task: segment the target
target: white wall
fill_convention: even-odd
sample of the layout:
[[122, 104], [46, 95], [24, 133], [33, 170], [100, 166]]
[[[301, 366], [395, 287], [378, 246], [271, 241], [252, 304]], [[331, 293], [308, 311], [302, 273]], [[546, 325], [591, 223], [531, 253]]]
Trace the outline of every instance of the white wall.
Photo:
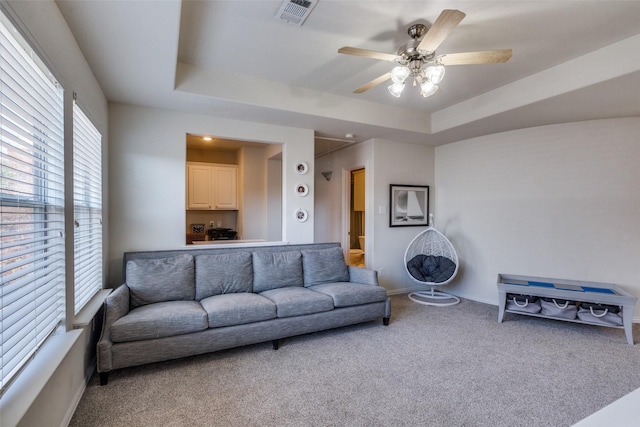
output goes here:
[[268, 182], [267, 171], [267, 162], [264, 149], [255, 147], [242, 147], [239, 151], [239, 173], [238, 180], [239, 196], [238, 229], [243, 239], [266, 239], [267, 235], [267, 186]]
[[[315, 242], [339, 242], [343, 243], [346, 238], [345, 212], [348, 207], [348, 200], [345, 200], [345, 191], [349, 183], [349, 170], [366, 167], [366, 177], [370, 177], [373, 154], [373, 141], [366, 141], [318, 158], [316, 162], [315, 185], [315, 194], [311, 195], [315, 198], [315, 211], [317, 218], [315, 225]], [[327, 181], [321, 174], [327, 171], [332, 171], [331, 181]], [[368, 235], [368, 229], [364, 233]]]
[[267, 159], [267, 172], [268, 176], [267, 181], [268, 186], [267, 191], [267, 241], [276, 241], [282, 239], [282, 161], [279, 159]]
[[[413, 282], [408, 279], [403, 260], [405, 250], [410, 242], [424, 227], [389, 227], [389, 193], [391, 184], [412, 185], [430, 185], [430, 207], [433, 213], [434, 189], [434, 149], [425, 145], [400, 143], [386, 140], [375, 139], [332, 153], [317, 160], [315, 209], [316, 213], [315, 242], [339, 241], [345, 248], [346, 226], [345, 213], [349, 202], [345, 195], [349, 177], [348, 171], [365, 166], [366, 215], [365, 234], [366, 238], [365, 263], [368, 268], [378, 270], [380, 284], [386, 288], [389, 294], [404, 292], [415, 288]], [[320, 172], [333, 170], [331, 181], [327, 182]]]
[[367, 187], [374, 189], [373, 206], [367, 200], [367, 209], [372, 215], [367, 214], [367, 218], [373, 219], [374, 229], [369, 235], [373, 236], [372, 242], [367, 241], [367, 246], [373, 243], [373, 256], [370, 260], [375, 269], [384, 274], [379, 279], [382, 286], [386, 288], [390, 294], [404, 292], [417, 289], [415, 283], [409, 279], [404, 266], [404, 253], [411, 240], [427, 227], [389, 227], [390, 189], [390, 184], [411, 185], [428, 185], [430, 189], [429, 210], [434, 213], [435, 175], [435, 152], [433, 147], [415, 144], [401, 144], [393, 141], [375, 140], [374, 148], [373, 177], [373, 183], [367, 178]]
[[496, 277], [498, 273], [506, 273], [615, 283], [640, 297], [640, 190], [640, 118], [627, 118], [565, 124], [518, 130], [453, 143], [436, 148], [436, 214], [441, 231], [448, 236], [456, 248], [461, 262], [460, 274], [449, 289], [460, 296], [497, 305]]
[[[313, 189], [313, 131], [309, 130], [230, 120], [121, 104], [110, 104], [109, 112], [110, 142], [110, 190], [111, 200], [109, 213], [111, 222], [108, 283], [114, 286], [121, 282], [122, 254], [127, 251], [173, 249], [185, 246], [184, 235], [185, 213], [185, 133], [216, 135], [221, 138], [283, 144], [283, 239], [295, 243], [309, 243], [313, 241], [313, 227], [314, 219], [312, 198], [296, 199], [295, 186], [298, 182], [307, 184]], [[296, 221], [293, 214], [298, 206], [310, 211], [310, 219], [303, 224]], [[294, 169], [297, 161], [306, 161], [312, 171], [305, 175], [298, 175]]]

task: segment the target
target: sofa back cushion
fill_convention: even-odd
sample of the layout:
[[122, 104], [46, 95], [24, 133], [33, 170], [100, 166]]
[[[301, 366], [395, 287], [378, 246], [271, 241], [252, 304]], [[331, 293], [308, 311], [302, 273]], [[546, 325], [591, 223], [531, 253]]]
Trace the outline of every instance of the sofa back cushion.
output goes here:
[[275, 251], [257, 251], [253, 253], [253, 271], [254, 275], [253, 292], [258, 293], [269, 290], [279, 288], [295, 286], [303, 286], [303, 280], [301, 255], [300, 251], [279, 252]]
[[192, 255], [185, 254], [172, 257], [162, 258], [131, 260], [127, 262], [126, 271], [126, 283], [130, 290], [130, 307], [133, 308], [153, 303], [169, 301], [188, 300], [195, 300], [194, 260]]
[[195, 299], [199, 301], [205, 298], [216, 295], [231, 293], [251, 292], [253, 280], [252, 259], [251, 253], [247, 252], [235, 252], [233, 253], [211, 255], [197, 255], [195, 258]]
[[304, 286], [311, 286], [319, 284], [337, 282], [348, 282], [350, 279], [349, 271], [344, 259], [344, 256], [341, 247], [335, 247], [326, 249], [315, 249], [301, 250], [304, 275]]

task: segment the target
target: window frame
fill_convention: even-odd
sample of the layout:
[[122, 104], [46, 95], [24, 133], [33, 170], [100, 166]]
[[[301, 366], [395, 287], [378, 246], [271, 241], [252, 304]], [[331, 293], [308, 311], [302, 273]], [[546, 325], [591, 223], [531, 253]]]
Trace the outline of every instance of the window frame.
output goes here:
[[0, 116], [0, 246], [0, 395], [6, 390], [49, 337], [65, 327], [66, 274], [65, 269], [65, 176], [64, 90], [44, 63], [4, 13], [0, 13], [1, 62], [0, 85], [2, 91]]

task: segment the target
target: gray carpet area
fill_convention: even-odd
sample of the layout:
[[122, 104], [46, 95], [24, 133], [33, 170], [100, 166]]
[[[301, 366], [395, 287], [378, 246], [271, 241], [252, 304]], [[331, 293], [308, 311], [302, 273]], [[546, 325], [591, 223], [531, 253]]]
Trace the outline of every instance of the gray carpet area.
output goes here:
[[380, 321], [286, 339], [276, 352], [266, 343], [179, 360], [114, 371], [107, 386], [100, 386], [94, 375], [69, 425], [77, 426], [411, 426], [569, 426], [640, 386], [640, 325], [634, 325], [635, 346], [627, 345], [623, 330], [534, 318], [506, 313], [503, 324], [497, 323], [497, 307], [465, 300], [452, 307], [430, 307], [413, 302], [405, 295], [393, 296], [391, 324], [385, 328]]

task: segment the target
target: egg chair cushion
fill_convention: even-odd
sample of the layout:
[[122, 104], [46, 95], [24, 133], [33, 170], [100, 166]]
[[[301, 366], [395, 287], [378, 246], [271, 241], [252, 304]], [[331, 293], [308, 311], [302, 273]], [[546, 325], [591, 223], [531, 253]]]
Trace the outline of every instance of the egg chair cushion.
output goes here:
[[407, 268], [410, 274], [418, 281], [429, 283], [441, 283], [446, 281], [453, 276], [456, 269], [456, 265], [453, 261], [446, 257], [421, 254], [418, 254], [408, 261]]

